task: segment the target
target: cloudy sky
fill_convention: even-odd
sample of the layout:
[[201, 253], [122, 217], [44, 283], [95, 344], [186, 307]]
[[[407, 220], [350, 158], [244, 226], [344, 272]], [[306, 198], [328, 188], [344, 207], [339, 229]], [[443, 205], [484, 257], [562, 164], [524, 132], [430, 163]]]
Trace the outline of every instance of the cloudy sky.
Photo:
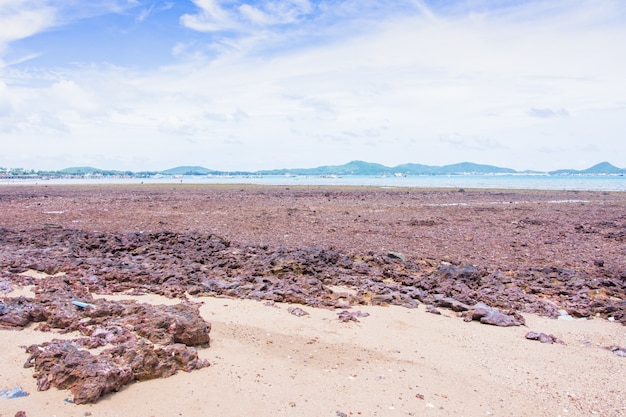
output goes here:
[[0, 166], [40, 170], [86, 165], [106, 169], [159, 170], [186, 164], [222, 170], [250, 170], [342, 164], [357, 159], [392, 166], [406, 162], [439, 165], [468, 161], [519, 169], [586, 168], [603, 160], [626, 168], [626, 1], [620, 0], [159, 0], [0, 0]]

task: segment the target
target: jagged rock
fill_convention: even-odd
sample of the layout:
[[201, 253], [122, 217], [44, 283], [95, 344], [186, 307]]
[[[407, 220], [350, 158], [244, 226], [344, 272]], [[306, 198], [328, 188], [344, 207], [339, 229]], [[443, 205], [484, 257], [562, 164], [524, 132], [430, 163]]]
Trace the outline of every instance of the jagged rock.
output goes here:
[[548, 334], [531, 331], [532, 332], [528, 332], [525, 336], [526, 339], [539, 341], [542, 343], [552, 344], [555, 343], [561, 344], [565, 344], [562, 340], [555, 336], [551, 334]]
[[435, 271], [435, 275], [445, 279], [456, 281], [471, 282], [477, 282], [481, 280], [481, 275], [477, 268], [471, 265], [467, 265], [458, 267], [451, 265], [442, 265]]
[[431, 305], [426, 305], [425, 310], [426, 312], [437, 315], [441, 315], [441, 313], [435, 306]]
[[[626, 294], [621, 275], [614, 275], [615, 267], [593, 268], [593, 273], [603, 272], [601, 277], [593, 276], [585, 269], [568, 269], [544, 264], [522, 270], [489, 271], [483, 266], [464, 265], [406, 258], [402, 261], [386, 252], [347, 253], [332, 248], [306, 247], [292, 248], [268, 245], [241, 245], [218, 236], [196, 232], [101, 232], [96, 233], [64, 229], [3, 230], [0, 261], [10, 266], [0, 278], [25, 285], [25, 279], [11, 275], [30, 268], [49, 272], [64, 271], [67, 275], [29, 281], [41, 294], [37, 319], [31, 314], [33, 321], [45, 321], [41, 328], [66, 328], [80, 313], [71, 301], [91, 303], [90, 291], [105, 294], [127, 291], [137, 294], [148, 292], [181, 298], [185, 294], [225, 296], [297, 303], [306, 305], [342, 308], [357, 304], [418, 306], [415, 300], [461, 311], [479, 301], [501, 309], [535, 313], [556, 317], [558, 308], [565, 308], [575, 317], [598, 315], [626, 324]], [[334, 298], [326, 287], [330, 285], [347, 285], [363, 290], [348, 299]], [[560, 306], [556, 307], [545, 300], [553, 300], [558, 296]], [[434, 301], [435, 294], [441, 294], [442, 300]], [[529, 225], [534, 224], [531, 219], [523, 222]], [[70, 248], [73, 256], [66, 256]]]
[[358, 311], [352, 311], [344, 310], [338, 313], [338, 318], [340, 322], [345, 322], [352, 321], [359, 322], [358, 317], [368, 317], [370, 313]]
[[27, 348], [27, 352], [31, 354], [24, 366], [29, 367], [34, 366], [39, 390], [44, 391], [54, 386], [60, 389], [68, 389], [73, 393], [75, 404], [91, 403], [95, 402], [102, 396], [108, 393], [116, 391], [132, 380], [132, 373], [130, 367], [121, 367], [109, 356], [102, 354], [96, 356], [85, 350], [81, 350], [75, 345], [68, 341], [59, 340], [55, 339], [51, 342], [40, 345], [32, 345]]
[[117, 317], [116, 322], [131, 326], [140, 335], [155, 343], [163, 344], [182, 343], [191, 347], [210, 343], [210, 324], [203, 320], [199, 314], [198, 305], [191, 303], [182, 303], [170, 306], [142, 304], [135, 301], [123, 301], [115, 302], [103, 300], [95, 300], [96, 308], [84, 312], [85, 316], [93, 318], [84, 325], [100, 324], [104, 321], [110, 321], [110, 317]]
[[309, 313], [298, 307], [289, 307], [288, 310], [289, 313], [296, 316], [300, 317], [301, 316], [309, 315]]
[[19, 298], [7, 298], [0, 302], [0, 327], [5, 328], [22, 328], [31, 322], [31, 315], [28, 308], [30, 304], [23, 296]]
[[473, 309], [466, 314], [466, 318], [470, 321], [474, 320], [486, 324], [503, 327], [518, 326], [525, 324], [522, 316], [514, 317], [501, 313], [498, 309], [492, 308], [483, 303], [477, 303], [473, 308]]
[[29, 346], [26, 351], [31, 354], [24, 366], [36, 368], [34, 376], [38, 381], [38, 389], [44, 391], [52, 386], [62, 389], [69, 389], [74, 397], [73, 401], [77, 404], [93, 403], [106, 394], [117, 391], [123, 386], [134, 380], [143, 380], [170, 376], [180, 369], [188, 371], [208, 366], [208, 361], [198, 358], [196, 350], [179, 343], [163, 347], [156, 347], [150, 343], [142, 340], [133, 341], [107, 349], [96, 355], [79, 348], [80, 344], [75, 340], [69, 341], [56, 339], [51, 342]]
[[[45, 390], [52, 386], [62, 389], [70, 389], [77, 404], [94, 402], [108, 393], [117, 391], [129, 381], [172, 376], [179, 368], [188, 371], [208, 366], [208, 362], [198, 358], [196, 350], [188, 346], [209, 345], [211, 325], [200, 316], [198, 304], [186, 302], [171, 306], [142, 304], [135, 301], [108, 301], [103, 299], [93, 300], [91, 295], [81, 283], [65, 279], [45, 278], [37, 288], [34, 299], [5, 299], [0, 306], [0, 324], [23, 327], [31, 321], [40, 321], [39, 329], [45, 330], [54, 327], [67, 331], [77, 331], [86, 336], [68, 341], [56, 341], [28, 347], [27, 351], [31, 355], [24, 366], [34, 366], [39, 390]], [[108, 348], [97, 355], [85, 350], [103, 346]], [[157, 348], [153, 343], [164, 345]]]
[[470, 310], [472, 307], [451, 297], [445, 297], [440, 294], [435, 294], [433, 303], [436, 307], [447, 308], [452, 310], [456, 312], [462, 312]]

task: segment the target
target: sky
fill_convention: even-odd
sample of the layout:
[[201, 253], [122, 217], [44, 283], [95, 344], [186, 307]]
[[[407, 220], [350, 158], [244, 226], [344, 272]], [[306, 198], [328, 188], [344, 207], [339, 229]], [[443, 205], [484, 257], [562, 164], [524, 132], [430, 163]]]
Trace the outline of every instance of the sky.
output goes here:
[[355, 159], [392, 166], [407, 163], [444, 165], [468, 161], [522, 170], [584, 169], [603, 161], [626, 168], [626, 1], [620, 0], [193, 0], [0, 0], [0, 167], [45, 170], [82, 166], [119, 170], [162, 170], [184, 165], [196, 165], [218, 170], [254, 170], [340, 165]]

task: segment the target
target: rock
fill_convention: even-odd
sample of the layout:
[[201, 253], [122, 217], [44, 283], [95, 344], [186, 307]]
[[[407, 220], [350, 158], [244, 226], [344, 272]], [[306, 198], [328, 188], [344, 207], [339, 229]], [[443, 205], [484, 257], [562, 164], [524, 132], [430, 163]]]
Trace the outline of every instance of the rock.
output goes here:
[[[18, 325], [31, 321], [42, 321], [39, 327], [43, 330], [55, 327], [79, 332], [85, 336], [68, 341], [55, 340], [39, 345], [32, 345], [26, 349], [30, 355], [24, 367], [34, 367], [39, 389], [46, 390], [53, 386], [71, 391], [77, 404], [96, 402], [102, 396], [116, 391], [133, 380], [140, 380], [171, 376], [179, 370], [189, 371], [207, 366], [209, 362], [198, 358], [196, 349], [188, 346], [209, 345], [211, 325], [200, 316], [198, 304], [186, 302], [175, 305], [152, 305], [128, 301], [93, 300], [89, 292], [79, 283], [57, 279], [45, 282], [38, 289], [34, 300], [26, 299], [11, 299], [3, 301], [3, 317], [7, 323], [9, 317], [22, 317], [22, 321], [11, 321]], [[85, 350], [103, 346], [108, 348], [97, 355]]]
[[452, 310], [456, 312], [462, 312], [470, 310], [472, 307], [451, 297], [445, 297], [439, 293], [434, 296], [434, 301], [433, 303], [436, 307], [447, 308]]
[[16, 412], [16, 413], [14, 417], [27, 417], [27, 415], [25, 411], [20, 411]]
[[123, 386], [134, 380], [144, 380], [171, 376], [179, 370], [189, 371], [209, 366], [208, 361], [198, 358], [196, 350], [179, 343], [163, 347], [156, 347], [147, 341], [141, 340], [130, 342], [107, 349], [96, 355], [79, 348], [79, 344], [73, 341], [55, 339], [51, 342], [29, 346], [26, 351], [31, 354], [24, 366], [34, 368], [39, 390], [44, 391], [54, 386], [60, 389], [69, 389], [74, 397], [73, 401], [77, 404], [93, 403], [106, 394], [117, 391]]
[[435, 275], [441, 278], [455, 281], [470, 282], [479, 282], [481, 277], [480, 273], [476, 267], [469, 265], [458, 267], [450, 265], [442, 265], [435, 271]]
[[0, 302], [0, 327], [9, 328], [22, 328], [31, 322], [31, 315], [29, 309], [30, 303], [23, 297], [18, 298], [7, 298]]
[[397, 252], [390, 252], [386, 254], [389, 258], [396, 259], [401, 261], [405, 261], [406, 259], [405, 255], [401, 253]]
[[540, 333], [531, 331], [532, 332], [529, 332], [525, 335], [526, 339], [533, 340], [537, 340], [541, 342], [542, 343], [552, 344], [554, 343], [565, 344], [562, 340], [551, 334]]
[[338, 318], [340, 322], [345, 322], [352, 321], [359, 322], [358, 317], [368, 317], [370, 313], [358, 311], [352, 311], [344, 310], [338, 313]]
[[[0, 281], [7, 284], [35, 285], [37, 303], [31, 305], [31, 321], [45, 321], [41, 328], [58, 328], [72, 330], [69, 326], [85, 314], [70, 302], [76, 300], [93, 305], [90, 292], [108, 294], [122, 291], [136, 294], [151, 293], [183, 298], [184, 294], [224, 296], [340, 308], [358, 304], [388, 304], [416, 307], [415, 299], [426, 304], [434, 304], [435, 293], [446, 299], [438, 303], [456, 300], [447, 307], [459, 312], [479, 301], [505, 309], [536, 313], [556, 317], [558, 308], [566, 308], [573, 317], [614, 317], [616, 322], [626, 323], [625, 291], [619, 267], [593, 268], [592, 272], [581, 269], [566, 269], [548, 264], [530, 265], [528, 269], [488, 270], [491, 266], [460, 265], [453, 259], [413, 260], [398, 252], [358, 253], [343, 252], [330, 247], [289, 247], [267, 244], [251, 245], [234, 243], [215, 235], [197, 232], [90, 232], [64, 229], [3, 230], [3, 244], [0, 259], [7, 268]], [[363, 290], [349, 299], [335, 299], [325, 286], [330, 285], [350, 285]], [[28, 269], [51, 272], [67, 272], [65, 276], [33, 280], [17, 274]], [[20, 328], [29, 316], [15, 312], [0, 320], [0, 326]], [[471, 236], [474, 243], [486, 239], [478, 230], [466, 230], [458, 237]], [[558, 294], [560, 302], [558, 307], [548, 304], [539, 294], [550, 298]], [[533, 225], [535, 220], [525, 219], [524, 224]], [[72, 256], [66, 256], [70, 241]], [[602, 258], [598, 253], [590, 260]]]
[[39, 390], [44, 391], [54, 386], [60, 389], [68, 389], [73, 393], [75, 404], [94, 403], [105, 394], [116, 391], [133, 379], [130, 367], [121, 367], [110, 357], [104, 354], [100, 354], [96, 356], [85, 350], [78, 349], [75, 345], [70, 342], [61, 340], [55, 340], [51, 342], [27, 347], [27, 352], [31, 354], [24, 366], [27, 367], [34, 366], [36, 371], [34, 375], [37, 380]]
[[171, 306], [160, 306], [157, 310], [147, 306], [147, 315], [150, 320], [148, 324], [142, 323], [140, 327], [136, 328], [138, 333], [147, 337], [152, 340], [151, 336], [156, 338], [156, 342], [163, 344], [164, 341], [169, 344], [174, 343], [181, 343], [190, 346], [195, 346], [209, 344], [210, 340], [210, 324], [203, 320], [199, 314], [199, 306], [189, 303], [183, 303]]
[[182, 343], [189, 346], [196, 346], [210, 343], [210, 333], [211, 325], [205, 321], [199, 314], [199, 305], [187, 302], [169, 306], [144, 304], [133, 301], [121, 301], [115, 302], [103, 300], [94, 301], [96, 308], [87, 310], [83, 313], [92, 319], [85, 325], [92, 325], [101, 324], [115, 318], [115, 322], [122, 323], [132, 327], [136, 333], [155, 343], [163, 344]]
[[432, 305], [426, 305], [425, 307], [425, 311], [429, 313], [437, 315], [441, 315], [441, 312], [436, 308]]
[[289, 307], [288, 310], [288, 312], [294, 315], [299, 317], [307, 315], [309, 315], [309, 313], [298, 307]]
[[617, 346], [612, 346], [608, 348], [606, 348], [615, 354], [616, 355], [622, 357], [626, 357], [626, 348]]
[[484, 324], [486, 324], [503, 327], [518, 326], [524, 324], [521, 315], [519, 319], [514, 318], [499, 311], [498, 309], [492, 308], [483, 303], [477, 303], [472, 310], [465, 317], [471, 317], [471, 320], [479, 321]]

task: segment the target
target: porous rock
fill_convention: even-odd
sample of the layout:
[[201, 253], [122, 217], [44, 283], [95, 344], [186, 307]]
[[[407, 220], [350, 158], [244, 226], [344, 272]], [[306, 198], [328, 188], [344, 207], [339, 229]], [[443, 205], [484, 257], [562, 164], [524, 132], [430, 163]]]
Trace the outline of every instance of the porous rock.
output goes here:
[[157, 347], [146, 341], [139, 340], [125, 343], [103, 351], [97, 355], [80, 348], [80, 344], [73, 340], [56, 340], [39, 345], [35, 344], [28, 347], [27, 352], [31, 354], [24, 366], [34, 368], [39, 390], [44, 391], [52, 386], [62, 389], [69, 389], [73, 395], [73, 401], [77, 404], [93, 403], [106, 394], [117, 391], [123, 386], [134, 380], [143, 380], [171, 376], [179, 370], [189, 371], [209, 366], [208, 361], [198, 358], [196, 349], [180, 344], [176, 344], [163, 347]]

